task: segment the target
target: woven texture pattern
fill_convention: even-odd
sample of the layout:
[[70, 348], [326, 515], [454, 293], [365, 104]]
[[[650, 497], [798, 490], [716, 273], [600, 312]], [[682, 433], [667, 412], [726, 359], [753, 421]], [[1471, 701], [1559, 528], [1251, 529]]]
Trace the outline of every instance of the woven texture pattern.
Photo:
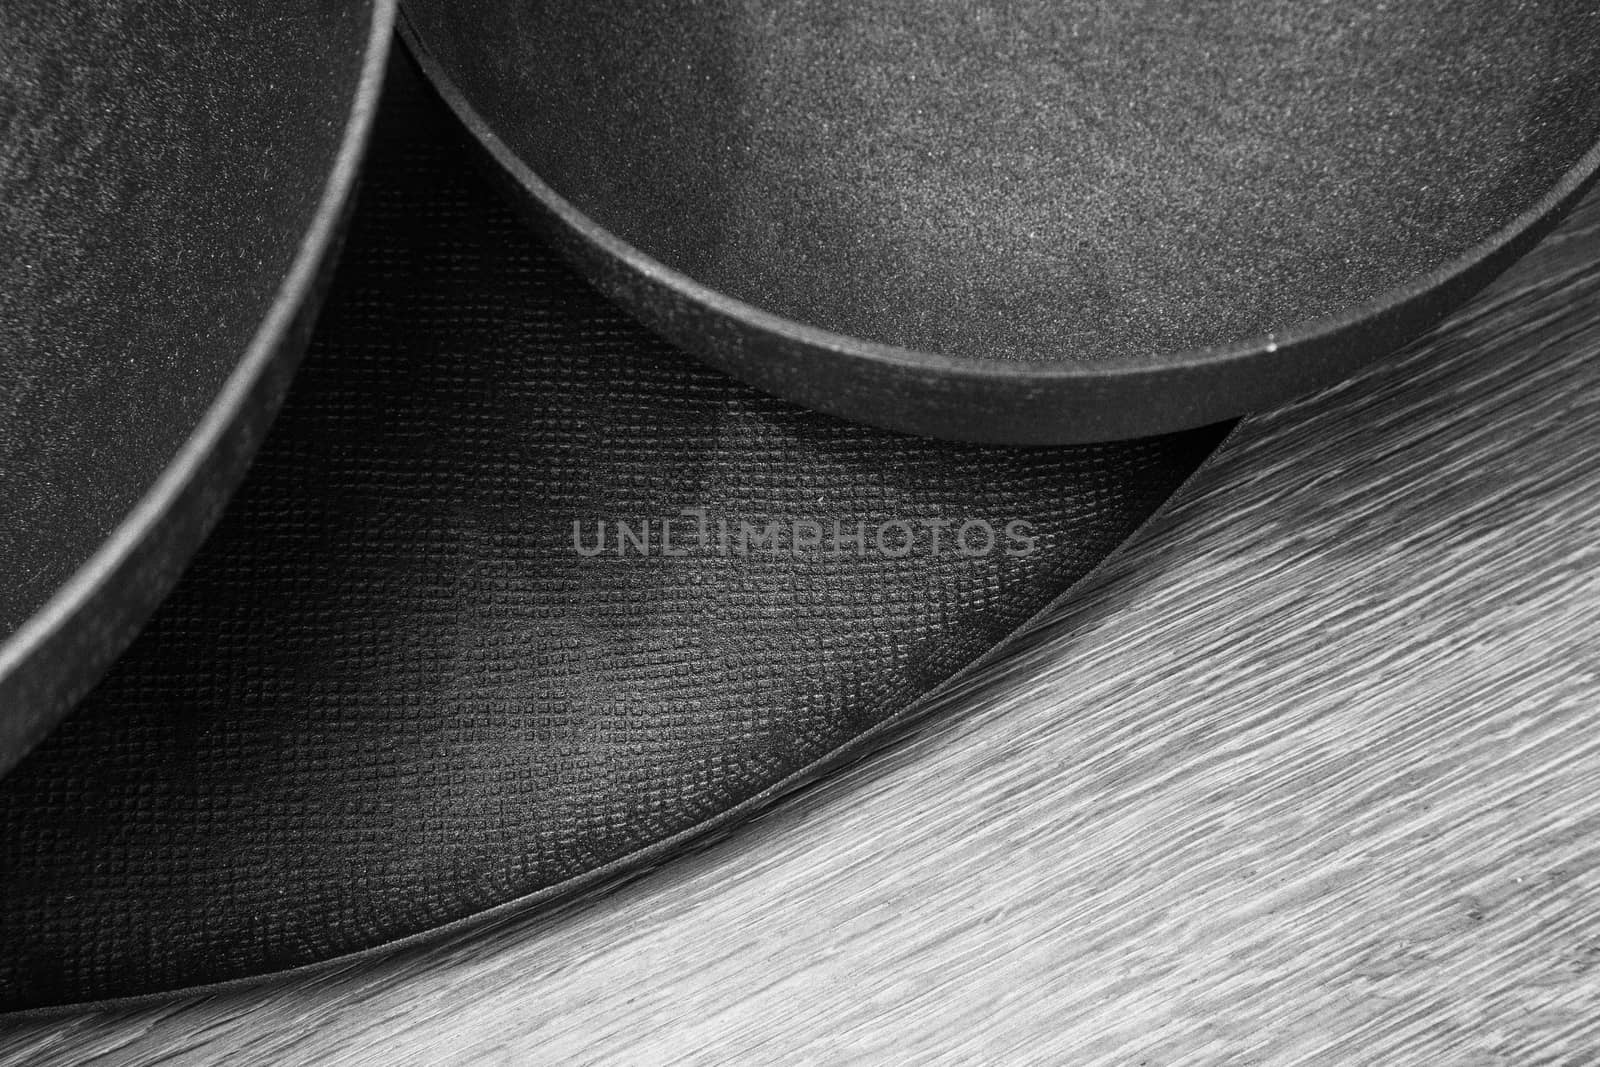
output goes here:
[[[697, 364], [629, 322], [572, 275], [463, 164], [467, 150], [409, 76], [396, 75], [336, 288], [306, 364], [250, 477], [180, 588], [88, 703], [0, 785], [0, 1006], [13, 1008], [147, 993], [268, 973], [377, 947], [524, 897], [575, 891], [607, 864], [658, 859], [652, 847], [729, 811], [906, 710], [1083, 576], [1155, 509], [1221, 439], [1219, 428], [1129, 443], [1037, 452], [944, 445], [853, 426], [762, 396]], [[871, 533], [884, 522], [1028, 522], [1033, 553], [933, 551], [928, 531], [906, 556], [877, 552]], [[866, 523], [869, 551], [721, 552], [717, 521]], [[597, 525], [657, 523], [651, 553], [582, 555]], [[707, 545], [659, 551], [659, 522], [704, 507], [713, 528]]]

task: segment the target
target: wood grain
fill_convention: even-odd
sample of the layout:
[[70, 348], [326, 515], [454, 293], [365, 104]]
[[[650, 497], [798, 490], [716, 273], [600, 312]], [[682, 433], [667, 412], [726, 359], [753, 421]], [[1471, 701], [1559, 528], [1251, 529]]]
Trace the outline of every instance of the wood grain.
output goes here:
[[1029, 636], [1017, 653], [962, 688], [921, 734], [811, 791], [725, 841], [593, 902], [309, 979], [157, 1008], [9, 1022], [0, 1031], [0, 1064], [420, 1064], [745, 1062], [1400, 1063], [1473, 1065], [1600, 1062], [1600, 364], [1600, 197], [1592, 197], [1555, 237], [1414, 354], [1288, 409], [1249, 421], [1219, 460], [1082, 595]]

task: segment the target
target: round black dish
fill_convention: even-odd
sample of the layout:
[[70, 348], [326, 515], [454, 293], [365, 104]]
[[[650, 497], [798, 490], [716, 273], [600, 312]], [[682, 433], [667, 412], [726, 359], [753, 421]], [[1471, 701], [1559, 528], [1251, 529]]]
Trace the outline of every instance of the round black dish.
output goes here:
[[1416, 336], [1527, 249], [1600, 168], [1600, 6], [1589, 0], [1406, 0], [1379, 6], [1224, 0], [1178, 6], [1141, 0], [933, 5], [912, 0], [587, 4], [501, 0], [406, 0], [401, 28], [436, 88], [494, 158], [526, 211], [550, 226], [596, 284], [669, 339], [759, 387], [845, 417], [938, 437], [1029, 444], [1109, 439], [1195, 426], [1274, 404], [1338, 377]]
[[392, 30], [393, 0], [235, 0], [201, 5], [19, 0], [0, 9], [0, 310], [0, 772], [7, 770], [89, 688], [134, 634], [208, 532], [276, 410], [308, 332], [356, 177]]
[[[454, 120], [397, 64], [376, 127], [364, 187], [316, 336], [273, 429], [217, 528], [140, 636], [77, 710], [0, 783], [0, 1013], [241, 981], [370, 952], [581, 894], [650, 869], [903, 729], [944, 688], [1102, 562], [1219, 445], [1225, 426], [1124, 443], [1026, 450], [946, 444], [844, 423], [766, 396], [682, 355], [599, 297], [460, 160], [469, 149]], [[962, 552], [956, 521], [1029, 522], [1035, 550]], [[834, 520], [849, 528], [907, 521], [919, 528], [910, 554], [834, 539]], [[796, 549], [790, 533], [743, 550], [741, 528], [810, 518], [825, 524], [828, 544]], [[729, 548], [695, 542], [686, 506], [733, 526]], [[649, 551], [618, 554], [617, 525], [649, 522]], [[936, 543], [928, 519], [955, 520]], [[661, 521], [672, 520], [675, 549], [667, 555]]]

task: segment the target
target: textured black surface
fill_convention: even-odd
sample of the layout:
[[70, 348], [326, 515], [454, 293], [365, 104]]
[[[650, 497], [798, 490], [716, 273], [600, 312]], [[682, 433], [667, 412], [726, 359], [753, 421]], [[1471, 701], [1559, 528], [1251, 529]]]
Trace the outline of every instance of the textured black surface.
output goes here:
[[[1264, 0], [973, 3], [714, 0], [708, 3], [406, 0], [408, 28], [445, 90], [474, 115], [540, 211], [571, 229], [590, 270], [665, 334], [766, 389], [855, 418], [958, 438], [1028, 442], [1081, 440], [1184, 425], [1285, 400], [1415, 336], [1493, 272], [1464, 279], [1404, 308], [1397, 292], [1492, 241], [1571, 173], [1600, 135], [1600, 4], [1592, 0], [1400, 0], [1380, 5]], [[712, 291], [709, 297], [628, 258], [634, 249]], [[1251, 353], [1245, 367], [1196, 350], [1237, 346]], [[1106, 365], [1144, 362], [1146, 374], [1115, 377]], [[726, 302], [729, 297], [787, 321], [772, 324]], [[1350, 315], [1341, 337], [1309, 342]], [[909, 352], [872, 353], [873, 342]]]
[[[394, 6], [385, 0], [232, 0], [202, 4], [9, 0], [0, 7], [0, 774], [56, 715], [80, 696], [127, 641], [201, 541], [265, 430], [304, 344], [318, 289], [303, 270], [332, 243], [332, 218], [354, 181], [337, 163], [366, 127], [356, 117], [361, 89], [375, 89]], [[40, 612], [98, 552], [100, 569], [70, 601]], [[180, 460], [180, 453], [209, 415], [218, 419], [198, 453]], [[153, 500], [148, 513], [127, 528], [117, 554], [106, 548], [138, 504]], [[181, 475], [163, 496], [152, 490], [165, 471]]]
[[[1156, 507], [1220, 440], [1217, 428], [1159, 439], [1042, 452], [938, 444], [843, 423], [766, 397], [693, 362], [624, 317], [575, 276], [462, 165], [464, 144], [411, 82], [396, 84], [326, 316], [272, 435], [211, 540], [142, 636], [82, 708], [0, 784], [0, 1005], [11, 1008], [136, 994], [255, 975], [369, 949], [534, 893], [550, 892], [726, 812], [906, 709], [1082, 576]], [[669, 516], [694, 505], [733, 518], [1029, 520], [1041, 539], [1034, 555], [789, 556], [581, 557], [572, 550], [571, 522]]]
[[619, 237], [701, 282], [766, 309], [849, 335], [954, 355], [1045, 359], [1138, 356], [1225, 343], [1331, 313], [1423, 273], [1492, 233], [1569, 168], [1600, 127], [1600, 6], [1590, 0], [1521, 3], [1402, 0], [1381, 5], [1271, 0], [932, 3], [819, 0], [576, 3], [486, 0], [423, 20], [476, 64], [473, 97], [499, 132], [554, 189]]

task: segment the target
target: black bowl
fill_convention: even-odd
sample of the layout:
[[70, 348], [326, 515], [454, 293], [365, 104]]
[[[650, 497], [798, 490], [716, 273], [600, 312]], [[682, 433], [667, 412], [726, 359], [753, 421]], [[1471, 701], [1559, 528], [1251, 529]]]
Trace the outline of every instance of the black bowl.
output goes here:
[[528, 213], [553, 229], [595, 283], [680, 346], [767, 390], [846, 417], [927, 435], [1001, 443], [1066, 443], [1171, 431], [1270, 406], [1342, 376], [1421, 333], [1528, 248], [1600, 168], [1600, 6], [1589, 0], [1398, 0], [1382, 6], [1252, 0], [1177, 5], [1137, 0], [936, 5], [926, 0], [560, 3], [553, 0], [405, 0], [402, 30], [435, 86], [490, 153]]
[[11, 766], [100, 676], [173, 582], [214, 521], [271, 420], [304, 343], [356, 177], [391, 33], [394, 0], [223, 0], [202, 4], [150, 4], [127, 0], [12, 0], [0, 8], [0, 409], [0, 773]]

